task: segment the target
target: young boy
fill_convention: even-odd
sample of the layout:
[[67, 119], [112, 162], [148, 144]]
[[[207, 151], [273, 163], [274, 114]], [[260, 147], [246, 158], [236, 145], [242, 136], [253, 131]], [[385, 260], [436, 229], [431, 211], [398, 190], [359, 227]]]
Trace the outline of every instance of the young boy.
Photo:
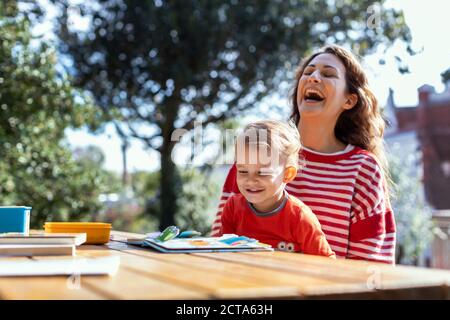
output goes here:
[[297, 173], [298, 155], [300, 147], [299, 131], [288, 125], [278, 121], [260, 121], [248, 125], [237, 138], [235, 151], [237, 172], [237, 184], [241, 194], [233, 195], [225, 204], [221, 217], [222, 223], [220, 235], [232, 233], [253, 238], [270, 245], [276, 249], [330, 257], [335, 257], [321, 229], [319, 221], [309, 208], [300, 200], [288, 194], [285, 190], [286, 184], [295, 178]]

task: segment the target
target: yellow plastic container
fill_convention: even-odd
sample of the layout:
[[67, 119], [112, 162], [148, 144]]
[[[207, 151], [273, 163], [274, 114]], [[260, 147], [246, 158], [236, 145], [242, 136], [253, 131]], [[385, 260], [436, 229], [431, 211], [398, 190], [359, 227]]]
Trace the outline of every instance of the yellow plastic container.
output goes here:
[[86, 233], [87, 237], [85, 244], [103, 244], [109, 242], [111, 228], [111, 224], [107, 223], [93, 222], [46, 222], [44, 226], [45, 233]]

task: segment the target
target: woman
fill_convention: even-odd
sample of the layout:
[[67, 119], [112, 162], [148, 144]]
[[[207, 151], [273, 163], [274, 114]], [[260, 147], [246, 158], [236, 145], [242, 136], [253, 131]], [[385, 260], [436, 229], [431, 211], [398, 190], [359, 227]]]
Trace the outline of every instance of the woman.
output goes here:
[[[395, 222], [389, 199], [387, 184], [387, 163], [384, 155], [382, 138], [385, 124], [377, 100], [369, 87], [367, 78], [358, 61], [349, 51], [337, 46], [327, 46], [304, 60], [296, 73], [296, 83], [292, 96], [293, 108], [291, 118], [297, 125], [304, 148], [301, 153], [300, 169], [295, 179], [287, 185], [286, 190], [309, 206], [318, 218], [329, 243], [338, 258], [359, 259], [393, 264], [395, 257]], [[234, 165], [229, 173], [224, 186], [218, 213], [212, 228], [212, 235], [218, 234], [221, 224], [220, 218], [222, 208], [228, 198], [239, 191], [236, 185], [236, 169]]]

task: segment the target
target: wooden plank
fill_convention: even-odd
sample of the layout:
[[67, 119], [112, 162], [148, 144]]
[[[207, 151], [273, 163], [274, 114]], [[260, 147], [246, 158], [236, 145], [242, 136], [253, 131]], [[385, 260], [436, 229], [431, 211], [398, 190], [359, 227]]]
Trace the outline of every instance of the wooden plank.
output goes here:
[[[173, 270], [172, 275], [177, 274], [177, 271], [172, 269], [174, 265], [189, 271], [190, 276], [188, 280], [190, 286], [197, 286], [201, 284], [205, 290], [209, 291], [212, 297], [229, 298], [268, 297], [271, 291], [274, 297], [288, 296], [297, 297], [325, 292], [344, 290], [348, 292], [361, 292], [370, 291], [365, 284], [353, 279], [338, 283], [325, 279], [297, 274], [291, 274], [281, 271], [268, 268], [262, 268], [258, 265], [250, 266], [211, 259], [190, 254], [162, 254], [150, 250], [118, 243], [108, 243], [109, 247], [123, 252], [166, 263], [162, 266], [168, 270]], [[183, 275], [183, 279], [173, 278], [177, 283], [186, 282]], [[147, 265], [143, 265], [144, 271], [148, 269]], [[169, 263], [171, 269], [167, 269]], [[215, 255], [222, 255], [222, 252]], [[200, 274], [196, 274], [199, 270]]]
[[[178, 261], [166, 261], [160, 257], [167, 255], [143, 251], [150, 255], [141, 255], [133, 253], [134, 248], [120, 249], [120, 245], [115, 247], [115, 252], [120, 255], [122, 267], [136, 274], [144, 275], [149, 279], [161, 281], [178, 287], [185, 290], [194, 290], [203, 293], [204, 297], [213, 298], [226, 298], [228, 290], [241, 289], [239, 296], [233, 295], [236, 298], [249, 296], [247, 292], [252, 292], [251, 297], [259, 297], [253, 295], [256, 289], [260, 289], [264, 291], [263, 297], [298, 297], [298, 292], [295, 286], [277, 283], [268, 285], [267, 280], [260, 281], [244, 276], [238, 276], [232, 272], [222, 273], [220, 266], [211, 272], [211, 267], [205, 269], [205, 266], [198, 268], [185, 266], [184, 260], [189, 259], [189, 255], [177, 255]], [[79, 254], [94, 255], [98, 254], [98, 248], [83, 246]], [[245, 275], [250, 276], [249, 271]]]
[[[0, 277], [0, 299], [24, 299], [28, 300], [35, 299], [50, 299], [54, 300], [65, 299], [75, 300], [84, 299], [104, 299], [108, 297], [92, 291], [87, 288], [79, 288], [75, 285], [70, 277], [62, 276], [55, 277]], [[29, 260], [29, 258], [1, 258], [0, 261], [8, 259], [21, 260]]]
[[[329, 261], [322, 257], [288, 253], [279, 251], [274, 253], [274, 257], [278, 260], [285, 261], [285, 260], [298, 262], [304, 264], [308, 264], [312, 266], [319, 266], [322, 268], [327, 268], [331, 273], [338, 269], [341, 270], [346, 270], [350, 269], [354, 272], [372, 274], [376, 271], [380, 271], [380, 274], [388, 279], [393, 278], [399, 281], [408, 280], [411, 284], [416, 285], [429, 286], [438, 283], [446, 286], [450, 286], [450, 271], [446, 270], [421, 268], [417, 267], [400, 265], [394, 266], [386, 264], [357, 260], [341, 259], [337, 259], [330, 265]], [[260, 253], [247, 253], [253, 256]]]
[[[400, 275], [408, 273], [409, 274], [415, 274], [419, 273], [439, 277], [442, 279], [447, 279], [450, 274], [450, 270], [431, 269], [421, 268], [410, 266], [404, 266], [400, 265], [394, 266], [390, 265], [359, 260], [335, 259], [332, 268], [334, 270], [338, 266], [345, 268], [349, 267], [353, 269], [358, 268], [366, 270], [367, 268], [376, 266], [386, 272], [399, 274]], [[275, 251], [271, 254], [277, 259], [280, 259], [300, 262], [322, 267], [330, 267], [329, 259], [324, 257], [289, 253], [281, 251]], [[120, 239], [145, 237], [143, 234], [113, 231], [111, 235], [116, 236]], [[240, 253], [240, 254], [256, 256], [256, 255], [267, 256], [267, 252], [249, 252], [247, 253]]]
[[253, 266], [258, 266], [269, 269], [281, 271], [290, 274], [301, 274], [310, 277], [317, 277], [331, 281], [341, 283], [356, 282], [360, 282], [367, 278], [367, 273], [363, 270], [337, 268], [334, 265], [336, 261], [327, 258], [317, 261], [320, 263], [309, 261], [309, 257], [303, 260], [295, 261], [295, 259], [290, 259], [280, 260], [277, 256], [278, 252], [269, 252], [263, 255], [262, 254], [244, 253], [223, 253], [219, 254], [203, 253], [195, 253], [194, 256], [204, 257], [221, 261], [226, 261]]
[[136, 272], [132, 269], [121, 267], [115, 275], [106, 279], [101, 279], [97, 277], [83, 277], [81, 285], [89, 287], [94, 291], [102, 292], [110, 296], [114, 299], [203, 299], [207, 297], [198, 291], [188, 289], [156, 279], [150, 278], [144, 274]]
[[[310, 284], [299, 289], [299, 295], [307, 296], [341, 294], [345, 294], [379, 292], [383, 290], [390, 290], [414, 288], [423, 288], [429, 292], [434, 288], [438, 296], [442, 296], [444, 279], [439, 272], [430, 272], [426, 269], [403, 267], [401, 271], [396, 272], [396, 267], [388, 265], [362, 261], [332, 260], [322, 257], [297, 254], [276, 251], [272, 253], [263, 252], [257, 253], [218, 253], [195, 254], [208, 258], [217, 258], [221, 261], [260, 267], [261, 263], [266, 268], [271, 268], [284, 273], [290, 273], [288, 277], [294, 273], [298, 274], [299, 272], [310, 279], [319, 277], [323, 280], [329, 280], [339, 283], [331, 286], [323, 284], [317, 285]], [[244, 259], [238, 255], [251, 256], [251, 259]], [[264, 257], [263, 261], [253, 258], [256, 256]], [[418, 272], [425, 273], [422, 277], [418, 277]], [[231, 262], [227, 257], [233, 257]], [[272, 259], [266, 260], [272, 255]], [[164, 255], [170, 257], [175, 255]], [[444, 276], [448, 278], [448, 274]]]
[[[400, 265], [396, 266], [385, 264], [356, 260], [336, 259], [332, 266], [327, 263], [325, 267], [329, 267], [329, 272], [336, 272], [336, 270], [351, 270], [351, 272], [362, 272], [367, 274], [368, 285], [376, 288], [376, 293], [370, 296], [373, 299], [450, 299], [450, 272], [445, 270], [421, 268], [410, 266], [404, 266]], [[302, 255], [294, 255], [284, 252], [275, 252], [275, 257], [281, 261], [287, 260], [321, 265], [324, 260], [322, 257]], [[338, 293], [342, 298], [346, 298], [346, 292]], [[336, 299], [336, 295], [329, 297]], [[255, 253], [248, 253], [251, 255], [257, 254]], [[361, 295], [360, 298], [368, 295]]]
[[[318, 276], [324, 279], [333, 279], [337, 282], [345, 282], [359, 279], [360, 284], [366, 286], [366, 293], [370, 293], [371, 290], [377, 291], [378, 296], [380, 291], [387, 290], [407, 290], [410, 288], [419, 292], [421, 287], [428, 292], [435, 290], [437, 296], [446, 296], [445, 292], [448, 285], [449, 274], [438, 271], [434, 272], [426, 269], [418, 270], [406, 267], [402, 270], [392, 266], [366, 262], [343, 260], [331, 260], [321, 257], [281, 252], [273, 252], [268, 254], [264, 253], [241, 253], [231, 254], [229, 253], [217, 255], [206, 253], [200, 253], [194, 255], [202, 256], [223, 261], [230, 261], [247, 265], [259, 265], [293, 274], [300, 274], [312, 276]], [[344, 287], [335, 286], [336, 292], [326, 287], [316, 288], [309, 292], [313, 295], [322, 294], [326, 295], [337, 294], [352, 294]]]
[[[90, 300], [94, 299], [97, 300], [111, 298], [108, 296], [102, 295], [101, 293], [93, 291], [88, 288], [84, 287], [77, 288], [69, 278], [60, 276], [56, 277], [27, 277], [26, 279], [22, 277], [4, 278], [0, 279], [0, 299], [41, 300]], [[69, 288], [70, 285], [72, 289]]]
[[[124, 266], [122, 258], [121, 264], [117, 273], [111, 276], [80, 276], [76, 279], [80, 288], [91, 291], [110, 299], [198, 299], [205, 298], [204, 295], [194, 290], [190, 290], [156, 279], [150, 279], [143, 274], [135, 272]], [[87, 247], [80, 247], [77, 252], [77, 258], [90, 257], [110, 256], [119, 254], [101, 246], [91, 246]], [[55, 259], [55, 257], [37, 257], [34, 259], [43, 260]], [[90, 251], [88, 248], [92, 248]]]
[[[294, 286], [297, 288], [299, 297], [318, 294], [322, 294], [325, 292], [334, 292], [341, 291], [357, 293], [371, 291], [364, 284], [357, 280], [351, 280], [344, 282], [337, 282], [333, 280], [326, 279], [319, 277], [300, 274], [292, 274], [282, 271], [274, 269], [262, 267], [258, 265], [248, 265], [227, 261], [221, 261], [213, 260], [208, 257], [203, 257], [190, 255], [191, 261], [188, 263], [194, 265], [200, 264], [209, 266], [211, 273], [220, 266], [222, 270], [227, 270], [231, 276], [236, 276], [236, 272], [241, 270], [241, 276], [247, 278], [259, 278], [259, 280], [269, 286], [274, 283]], [[230, 290], [227, 294], [231, 295], [234, 293]], [[166, 257], [169, 258], [175, 260], [174, 257]], [[252, 294], [249, 290], [248, 295]]]

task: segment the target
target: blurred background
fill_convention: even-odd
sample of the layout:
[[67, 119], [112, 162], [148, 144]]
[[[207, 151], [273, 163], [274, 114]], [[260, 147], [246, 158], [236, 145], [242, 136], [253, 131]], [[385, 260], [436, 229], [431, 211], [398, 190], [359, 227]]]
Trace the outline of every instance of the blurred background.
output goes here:
[[40, 0], [36, 1], [0, 0], [0, 204], [5, 205], [32, 205], [32, 228], [42, 228], [44, 221], [109, 221], [116, 230], [147, 233], [175, 224], [184, 229], [194, 229], [207, 234], [214, 218], [222, 186], [230, 165], [230, 145], [234, 130], [253, 120], [267, 118], [286, 120], [290, 113], [289, 97], [296, 68], [302, 58], [323, 45], [333, 43], [343, 45], [359, 55], [390, 125], [385, 136], [394, 184], [392, 201], [398, 228], [397, 263], [450, 269], [450, 42], [441, 34], [450, 29], [448, 1], [260, 0], [256, 1], [174, 0]]

